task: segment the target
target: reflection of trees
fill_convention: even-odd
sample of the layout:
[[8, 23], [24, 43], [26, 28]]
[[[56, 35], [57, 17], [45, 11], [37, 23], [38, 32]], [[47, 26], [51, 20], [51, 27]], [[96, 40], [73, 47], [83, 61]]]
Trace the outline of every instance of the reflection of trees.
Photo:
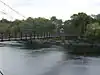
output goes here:
[[53, 45], [52, 44], [46, 43], [41, 43], [36, 41], [32, 41], [32, 44], [31, 42], [30, 44], [31, 41], [22, 41], [24, 42], [20, 42], [22, 43], [24, 48], [27, 49], [38, 49], [45, 48], [49, 48]]
[[63, 57], [63, 61], [65, 61], [69, 60], [74, 59], [74, 56], [76, 55], [69, 54], [65, 49]]
[[84, 65], [88, 64], [88, 60], [89, 61], [86, 57], [82, 56], [83, 57], [78, 56], [80, 57], [76, 57], [75, 56], [74, 61], [75, 59], [74, 64], [80, 65], [78, 64], [83, 65]]
[[[90, 62], [89, 61], [87, 57], [78, 55], [70, 54], [68, 54], [66, 50], [65, 52], [64, 50], [63, 61], [65, 61], [64, 67], [66, 64], [67, 68], [66, 66], [66, 70], [68, 67], [68, 69], [67, 72], [68, 70], [67, 74], [72, 75], [88, 75], [88, 69], [86, 65]], [[70, 66], [67, 66], [68, 64]], [[69, 62], [66, 62], [67, 61]]]
[[88, 64], [89, 59], [88, 61], [87, 57], [78, 55], [70, 54], [66, 51], [64, 51], [63, 60], [64, 61], [73, 60], [73, 64], [78, 64], [79, 66], [79, 64], [83, 65]]

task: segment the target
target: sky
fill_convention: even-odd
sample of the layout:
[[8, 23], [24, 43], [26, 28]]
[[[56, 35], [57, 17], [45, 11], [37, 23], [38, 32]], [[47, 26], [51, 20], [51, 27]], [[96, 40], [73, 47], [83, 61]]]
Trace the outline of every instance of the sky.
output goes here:
[[[88, 15], [95, 14], [99, 14], [100, 12], [100, 0], [1, 0], [4, 2], [9, 5], [14, 9], [19, 12], [26, 17], [24, 19], [28, 17], [34, 17], [32, 18], [40, 17], [51, 18], [49, 17], [55, 16], [59, 19], [67, 20], [71, 18], [69, 17], [73, 14], [80, 12], [84, 12], [88, 14]], [[17, 19], [23, 19], [23, 17], [17, 14], [3, 4], [1, 2], [0, 4], [0, 18], [6, 18], [10, 20]]]

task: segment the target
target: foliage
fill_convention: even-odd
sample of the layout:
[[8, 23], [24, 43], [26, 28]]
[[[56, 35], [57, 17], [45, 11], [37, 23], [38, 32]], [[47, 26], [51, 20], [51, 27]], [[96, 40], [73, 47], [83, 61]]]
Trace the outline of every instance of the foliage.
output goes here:
[[85, 35], [84, 34], [86, 31], [87, 24], [88, 24], [92, 23], [93, 19], [93, 18], [85, 13], [81, 12], [82, 13], [75, 14], [74, 13], [71, 17], [72, 24], [76, 27], [80, 27], [81, 31], [81, 35]]
[[90, 38], [97, 39], [97, 37], [100, 37], [100, 24], [97, 22], [90, 24], [87, 25], [87, 30], [85, 34], [86, 37]]
[[100, 37], [100, 29], [97, 28], [100, 28], [100, 14], [96, 15], [91, 15], [93, 16], [87, 15], [87, 14], [83, 12], [78, 12], [80, 13], [74, 14], [70, 17], [71, 19], [69, 20], [65, 20], [63, 23], [62, 19], [57, 19], [56, 16], [53, 16], [49, 19], [48, 19], [41, 17], [35, 18], [29, 17], [25, 20], [17, 20], [17, 19], [14, 21], [9, 21], [6, 19], [4, 19], [0, 20], [0, 33], [14, 33], [12, 34], [16, 33], [19, 34], [20, 32], [25, 33], [38, 33], [40, 34], [45, 32], [46, 33], [50, 32], [51, 33], [57, 33], [57, 32], [59, 33], [61, 28], [64, 28], [64, 32], [67, 34], [74, 35], [72, 34], [76, 35], [80, 35], [78, 36], [85, 35], [87, 37], [96, 37], [96, 38]]

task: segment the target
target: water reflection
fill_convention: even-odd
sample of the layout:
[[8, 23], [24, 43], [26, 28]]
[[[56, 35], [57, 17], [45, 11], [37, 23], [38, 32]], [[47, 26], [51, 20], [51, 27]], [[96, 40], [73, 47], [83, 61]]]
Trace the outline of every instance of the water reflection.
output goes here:
[[[13, 47], [10, 45], [5, 45], [2, 47], [0, 47], [0, 70], [1, 68], [4, 74], [5, 75], [99, 75], [100, 73], [99, 68], [100, 70], [100, 57], [94, 57], [79, 55], [68, 54], [67, 50], [66, 50], [61, 47], [57, 46], [53, 46], [50, 48], [46, 48], [36, 49], [38, 50], [34, 49], [35, 50], [31, 49], [30, 50], [28, 49], [21, 49], [19, 45], [18, 47], [14, 46]], [[10, 43], [4, 42], [8, 44]], [[13, 45], [17, 45], [15, 44], [13, 43]]]
[[78, 67], [72, 67], [71, 66], [69, 75], [89, 75], [88, 72], [88, 68], [84, 66], [78, 66], [80, 67], [76, 66]]

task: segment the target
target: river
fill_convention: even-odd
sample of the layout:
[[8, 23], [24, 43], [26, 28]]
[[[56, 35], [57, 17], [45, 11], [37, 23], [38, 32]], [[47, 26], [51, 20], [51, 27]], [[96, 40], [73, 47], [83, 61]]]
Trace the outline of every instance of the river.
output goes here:
[[[17, 45], [18, 45], [18, 43], [12, 42], [2, 42], [4, 43], [0, 43], [1, 47], [0, 45], [0, 69], [3, 73], [5, 75], [100, 75], [100, 57], [98, 56], [99, 57], [94, 56], [94, 57], [87, 56], [87, 57], [71, 55], [66, 52], [66, 50], [61, 47], [57, 46], [53, 46], [50, 48], [44, 48], [36, 50], [21, 48], [20, 46], [15, 46]], [[14, 46], [10, 45], [12, 43]], [[5, 45], [2, 45], [3, 44]]]

